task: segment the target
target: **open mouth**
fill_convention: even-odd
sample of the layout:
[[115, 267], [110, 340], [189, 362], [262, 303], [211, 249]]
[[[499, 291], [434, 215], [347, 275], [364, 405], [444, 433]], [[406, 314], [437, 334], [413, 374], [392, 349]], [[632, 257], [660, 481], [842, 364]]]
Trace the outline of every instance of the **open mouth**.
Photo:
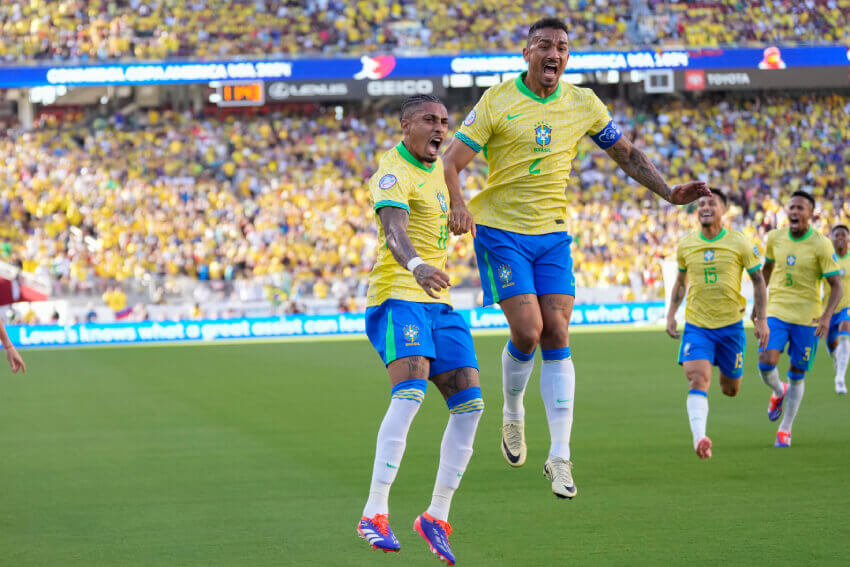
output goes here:
[[435, 137], [430, 139], [427, 146], [430, 151], [434, 153], [438, 153], [441, 145], [443, 141], [442, 137]]
[[557, 76], [558, 68], [556, 64], [551, 62], [546, 62], [543, 67], [543, 76], [549, 78], [554, 78]]

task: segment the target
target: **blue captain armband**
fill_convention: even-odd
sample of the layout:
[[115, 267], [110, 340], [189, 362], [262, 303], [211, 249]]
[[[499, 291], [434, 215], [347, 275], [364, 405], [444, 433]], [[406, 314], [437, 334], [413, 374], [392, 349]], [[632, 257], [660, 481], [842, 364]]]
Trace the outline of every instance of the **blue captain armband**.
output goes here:
[[614, 145], [621, 137], [622, 133], [612, 120], [600, 131], [596, 134], [590, 136], [593, 141], [603, 150], [607, 149]]

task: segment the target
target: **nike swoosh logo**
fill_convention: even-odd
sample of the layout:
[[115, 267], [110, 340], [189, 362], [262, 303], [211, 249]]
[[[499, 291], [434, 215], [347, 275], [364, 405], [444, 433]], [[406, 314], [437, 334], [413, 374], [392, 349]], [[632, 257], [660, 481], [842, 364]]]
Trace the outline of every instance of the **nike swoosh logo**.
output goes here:
[[512, 391], [515, 392], [521, 392], [524, 390], [522, 389], [516, 388], [512, 388]]
[[389, 463], [386, 463], [387, 467], [390, 468], [397, 469], [398, 467], [393, 465]]
[[520, 456], [518, 455], [513, 455], [510, 451], [505, 442], [503, 438], [503, 447], [506, 455], [508, 459], [511, 463], [517, 463], [519, 460]]
[[565, 403], [573, 400], [569, 399], [556, 399], [556, 402], [559, 403]]
[[509, 120], [509, 121], [522, 115], [524, 113], [518, 113], [520, 114], [512, 115], [508, 114], [507, 116], [507, 120]]
[[426, 183], [427, 182], [423, 182], [417, 186], [420, 188], [423, 187]]

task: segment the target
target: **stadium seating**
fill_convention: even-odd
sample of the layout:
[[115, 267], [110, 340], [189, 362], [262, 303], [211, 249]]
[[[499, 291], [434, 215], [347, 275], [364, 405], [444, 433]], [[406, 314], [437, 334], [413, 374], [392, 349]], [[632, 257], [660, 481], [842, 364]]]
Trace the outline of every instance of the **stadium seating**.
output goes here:
[[[87, 289], [95, 283], [179, 276], [215, 280], [272, 276], [281, 297], [347, 298], [365, 293], [364, 282], [374, 259], [375, 227], [365, 184], [382, 152], [398, 141], [398, 125], [371, 111], [337, 120], [330, 114], [300, 115], [287, 113], [222, 119], [153, 111], [142, 117], [91, 124], [46, 122], [34, 131], [0, 140], [0, 205], [2, 209], [0, 258], [42, 275], [68, 290]], [[850, 203], [844, 203], [844, 181], [850, 177], [850, 97], [807, 97], [668, 103], [647, 108], [613, 107], [615, 119], [674, 184], [699, 178], [730, 191], [736, 202], [731, 221], [757, 239], [783, 219], [778, 199], [799, 187], [813, 192], [822, 204], [821, 230], [838, 216], [850, 218]], [[581, 144], [568, 191], [577, 283], [581, 286], [629, 285], [649, 298], [661, 294], [661, 259], [671, 257], [678, 236], [694, 226], [688, 211], [664, 205], [625, 176], [605, 154], [586, 139]], [[453, 282], [478, 285], [469, 236], [455, 240], [449, 252]], [[478, 157], [463, 178], [469, 197], [486, 182], [485, 163]], [[451, 123], [458, 124], [466, 109], [455, 109]]]
[[733, 0], [651, 0], [644, 2], [621, 0], [568, 0], [558, 5], [540, 0], [490, 0], [454, 3], [437, 0], [343, 2], [339, 0], [313, 0], [305, 2], [263, 0], [230, 2], [222, 0], [133, 0], [126, 2], [67, 0], [10, 0], [0, 3], [0, 58], [7, 61], [50, 60], [162, 59], [168, 57], [210, 58], [276, 54], [283, 55], [389, 52], [408, 51], [442, 53], [469, 51], [518, 51], [523, 45], [530, 20], [543, 16], [561, 16], [570, 25], [572, 46], [577, 49], [618, 49], [648, 45], [703, 47], [729, 44], [802, 43], [848, 43], [850, 39], [850, 0], [767, 0], [756, 2]]

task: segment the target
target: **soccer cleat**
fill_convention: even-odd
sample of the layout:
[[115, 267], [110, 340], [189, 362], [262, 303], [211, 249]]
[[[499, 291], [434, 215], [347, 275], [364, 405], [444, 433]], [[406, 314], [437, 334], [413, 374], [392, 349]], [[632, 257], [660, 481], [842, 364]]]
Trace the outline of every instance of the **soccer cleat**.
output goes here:
[[425, 511], [424, 513], [417, 517], [414, 523], [414, 529], [420, 536], [426, 540], [432, 553], [436, 555], [440, 560], [444, 561], [449, 565], [455, 565], [455, 558], [450, 547], [448, 537], [452, 534], [452, 529], [449, 523], [445, 521], [435, 519]]
[[789, 432], [778, 431], [776, 437], [774, 448], [786, 448], [791, 446], [791, 433]]
[[388, 523], [388, 515], [384, 514], [377, 514], [371, 518], [363, 516], [357, 526], [357, 533], [359, 537], [366, 540], [373, 549], [388, 552], [400, 552], [400, 544], [394, 535]]
[[552, 482], [552, 490], [555, 495], [560, 498], [571, 499], [576, 496], [577, 490], [572, 475], [572, 464], [569, 460], [558, 457], [554, 457], [547, 460], [544, 466], [544, 477]]
[[699, 458], [704, 460], [712, 457], [712, 453], [711, 449], [712, 445], [712, 441], [708, 437], [704, 437], [696, 444], [695, 451]]
[[509, 465], [516, 467], [520, 467], [525, 463], [527, 454], [527, 449], [524, 432], [524, 421], [503, 421], [501, 449], [503, 454]]
[[776, 421], [782, 416], [782, 406], [785, 395], [787, 392], [788, 384], [783, 382], [783, 395], [780, 397], [776, 397], [773, 393], [771, 396], [768, 411], [768, 417], [770, 421]]
[[840, 380], [836, 380], [835, 383], [835, 390], [837, 394], [847, 394], [847, 389], [844, 381]]

